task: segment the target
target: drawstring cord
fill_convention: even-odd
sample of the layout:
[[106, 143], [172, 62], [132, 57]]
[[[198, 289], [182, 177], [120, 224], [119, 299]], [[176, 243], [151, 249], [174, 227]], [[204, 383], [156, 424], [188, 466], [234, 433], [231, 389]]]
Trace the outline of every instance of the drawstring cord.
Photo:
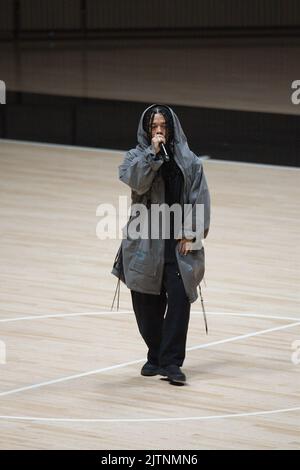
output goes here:
[[[113, 301], [111, 306], [111, 310], [112, 312], [116, 296], [117, 295], [117, 311], [119, 310], [119, 306], [120, 290], [120, 278], [119, 276], [117, 283], [114, 296]], [[118, 293], [118, 295], [116, 294]]]
[[[115, 291], [114, 296], [111, 307], [111, 312], [113, 309], [116, 297], [117, 295], [117, 311], [119, 310], [120, 296], [120, 278], [119, 276], [117, 283]], [[199, 283], [198, 287], [201, 301], [202, 310], [204, 319], [206, 333], [208, 336], [208, 326], [206, 314], [204, 306], [204, 304], [201, 287]], [[203, 278], [205, 285], [206, 287], [205, 279]]]
[[204, 305], [200, 284], [198, 285], [200, 297], [204, 320], [206, 332], [207, 335], [208, 333], [208, 327], [206, 314], [205, 310]]
[[[113, 309], [116, 297], [117, 295], [117, 311], [119, 310], [119, 306], [120, 300], [119, 302], [120, 296], [120, 278], [118, 278], [113, 300], [111, 307], [111, 312]], [[201, 287], [200, 284], [198, 285], [201, 302], [202, 310], [204, 319], [206, 334], [208, 334], [208, 326], [206, 313], [205, 311], [204, 304]]]

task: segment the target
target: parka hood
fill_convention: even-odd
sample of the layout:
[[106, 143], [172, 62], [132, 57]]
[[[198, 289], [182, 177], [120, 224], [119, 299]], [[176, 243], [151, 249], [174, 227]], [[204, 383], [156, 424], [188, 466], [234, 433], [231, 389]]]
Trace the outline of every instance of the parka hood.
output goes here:
[[189, 147], [186, 136], [183, 130], [180, 122], [178, 117], [171, 107], [163, 104], [152, 104], [144, 110], [140, 118], [138, 126], [137, 136], [137, 140], [138, 144], [136, 148], [137, 150], [142, 151], [146, 149], [149, 145], [148, 137], [146, 132], [143, 127], [143, 120], [145, 115], [147, 111], [154, 107], [163, 106], [169, 110], [171, 114], [173, 121], [173, 151], [177, 158], [180, 163], [181, 161], [182, 168], [185, 170], [192, 165], [195, 158], [195, 156]]
[[144, 148], [149, 146], [147, 133], [143, 127], [143, 120], [145, 115], [147, 111], [158, 106], [162, 106], [166, 108], [170, 111], [173, 120], [174, 134], [174, 143], [183, 143], [187, 141], [186, 137], [182, 128], [179, 120], [175, 112], [169, 106], [162, 104], [153, 104], [146, 108], [143, 112], [140, 118], [137, 134], [137, 140], [139, 145]]

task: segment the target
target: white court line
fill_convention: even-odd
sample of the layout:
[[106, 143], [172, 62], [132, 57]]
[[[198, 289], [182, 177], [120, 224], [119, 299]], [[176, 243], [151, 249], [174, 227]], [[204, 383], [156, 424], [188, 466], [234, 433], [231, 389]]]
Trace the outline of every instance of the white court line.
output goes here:
[[44, 319], [51, 318], [62, 318], [82, 316], [104, 315], [110, 314], [115, 315], [127, 313], [133, 313], [133, 311], [114, 311], [92, 312], [82, 312], [67, 314], [55, 314], [37, 315], [22, 317], [0, 319], [0, 324], [1, 322], [6, 323], [26, 320]]
[[[0, 319], [0, 323], [7, 323], [20, 321], [35, 320], [53, 318], [64, 318], [82, 316], [92, 316], [128, 314], [133, 314], [133, 310], [126, 310], [112, 311], [108, 310], [108, 311], [67, 313], [63, 314], [55, 314], [35, 315], [20, 317]], [[207, 315], [218, 316], [233, 316], [255, 318], [269, 319], [284, 320], [299, 321], [300, 323], [300, 318], [288, 316], [269, 315], [249, 313], [219, 312], [207, 312], [206, 311]], [[202, 311], [191, 310], [191, 314], [202, 315]]]
[[[299, 411], [300, 407], [289, 408], [266, 411], [221, 415], [191, 417], [159, 418], [130, 418], [126, 419], [120, 418], [94, 418], [90, 419], [86, 418], [59, 418], [12, 416], [0, 415], [0, 420], [18, 420], [44, 422], [84, 422], [88, 423], [111, 422], [162, 422], [175, 421], [208, 420], [223, 419], [239, 417], [245, 417], [271, 415], [288, 412]], [[195, 349], [206, 348], [213, 344], [214, 345], [236, 340], [264, 334], [268, 332], [289, 328], [300, 324], [299, 319], [295, 319], [297, 323], [292, 324], [260, 331], [244, 335], [238, 337], [228, 338], [217, 342], [209, 343], [188, 349], [188, 350]], [[254, 316], [258, 318], [271, 318], [287, 320], [287, 317], [283, 317], [255, 314], [247, 314], [229, 313], [215, 312], [210, 314], [221, 315], [246, 316], [249, 317]], [[93, 371], [83, 374], [77, 374], [77, 377], [87, 375], [101, 371], [110, 370], [114, 368], [123, 367], [130, 364], [135, 364], [144, 361], [144, 359], [133, 361], [106, 368]], [[76, 377], [72, 376], [69, 378], [64, 378], [53, 381], [45, 382], [44, 384], [56, 383]], [[3, 392], [0, 396], [16, 393], [23, 389], [17, 389], [6, 392]], [[37, 384], [33, 386], [22, 388], [26, 390], [43, 386], [43, 384]], [[80, 314], [61, 314], [58, 316], [69, 316], [74, 315], [78, 316]], [[91, 314], [107, 314], [107, 312], [91, 312]], [[42, 318], [49, 318], [49, 315], [39, 317]], [[30, 319], [36, 319], [37, 317], [33, 315]], [[29, 319], [27, 316], [18, 319]], [[9, 321], [13, 319], [5, 319]], [[127, 312], [132, 314], [132, 311]], [[109, 313], [114, 313], [110, 311]]]
[[[98, 152], [120, 153], [120, 155], [124, 155], [126, 152], [126, 148], [125, 150], [117, 149], [111, 149], [91, 147], [65, 145], [32, 141], [26, 141], [10, 139], [0, 139], [0, 141], [16, 144], [37, 146], [46, 147], [63, 148], [69, 150], [75, 150], [100, 153]], [[266, 168], [272, 168], [280, 170], [284, 170], [299, 171], [300, 169], [294, 166], [287, 166], [271, 164], [263, 164], [255, 162], [251, 162], [235, 161], [228, 160], [216, 159], [208, 155], [199, 155], [200, 159], [214, 163], [239, 165], [256, 166]]]
[[211, 294], [215, 293], [220, 294], [225, 293], [233, 295], [247, 295], [251, 296], [251, 295], [265, 299], [271, 299], [275, 300], [295, 302], [300, 303], [300, 297], [298, 292], [293, 293], [295, 294], [288, 293], [285, 295], [282, 293], [276, 294], [252, 291], [235, 288], [230, 286], [231, 287], [223, 287], [225, 288], [217, 287], [210, 287]]
[[0, 139], [0, 142], [16, 144], [43, 147], [51, 147], [61, 149], [61, 148], [74, 151], [74, 150], [91, 152], [96, 153], [102, 152], [109, 153], [119, 153], [123, 156], [126, 152], [126, 150], [116, 149], [110, 149], [94, 147], [75, 146], [69, 145], [57, 144], [41, 142], [31, 141], [26, 141], [11, 139]]
[[0, 415], [0, 420], [19, 420], [26, 421], [49, 422], [60, 422], [83, 423], [115, 422], [143, 422], [141, 423], [150, 422], [194, 421], [206, 421], [220, 419], [236, 418], [271, 415], [290, 412], [300, 411], [300, 406], [296, 407], [279, 409], [276, 410], [262, 411], [217, 415], [199, 416], [177, 417], [170, 418], [166, 417], [158, 418], [90, 418], [62, 418], [42, 417], [10, 416]]
[[210, 163], [223, 164], [228, 164], [250, 166], [257, 166], [263, 168], [267, 168], [283, 170], [299, 171], [300, 169], [300, 168], [299, 168], [295, 166], [289, 166], [270, 164], [266, 164], [254, 162], [234, 161], [228, 160], [216, 159], [212, 157], [209, 160]]
[[[64, 382], [97, 374], [139, 363], [144, 362], [145, 358], [136, 360], [102, 368], [59, 378], [27, 386], [25, 386], [0, 393], [0, 397], [7, 396], [22, 392], [39, 388], [46, 386]], [[236, 341], [262, 335], [268, 333], [272, 332], [279, 331], [290, 328], [300, 325], [300, 321], [290, 324], [258, 331], [250, 333], [208, 343], [199, 345], [192, 347], [186, 349], [189, 351], [200, 349], [204, 349], [209, 347]]]
[[272, 332], [279, 331], [297, 326], [300, 326], [300, 322], [299, 321], [294, 323], [268, 329], [246, 334], [231, 338], [229, 338], [213, 342], [202, 345], [191, 347], [186, 350], [191, 351], [199, 349], [203, 349], [207, 347], [213, 346], [221, 344], [227, 344], [225, 343], [236, 341], [253, 337], [258, 336]]

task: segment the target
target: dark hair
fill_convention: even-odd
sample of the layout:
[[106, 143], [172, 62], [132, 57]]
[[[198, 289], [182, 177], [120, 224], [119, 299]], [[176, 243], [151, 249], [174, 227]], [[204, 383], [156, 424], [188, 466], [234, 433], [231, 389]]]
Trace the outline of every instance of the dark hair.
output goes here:
[[173, 139], [174, 135], [174, 131], [173, 118], [171, 112], [169, 108], [163, 105], [154, 105], [146, 111], [143, 120], [143, 128], [147, 135], [150, 144], [151, 141], [151, 128], [155, 114], [161, 114], [164, 116], [167, 128], [167, 132], [168, 142], [171, 143]]

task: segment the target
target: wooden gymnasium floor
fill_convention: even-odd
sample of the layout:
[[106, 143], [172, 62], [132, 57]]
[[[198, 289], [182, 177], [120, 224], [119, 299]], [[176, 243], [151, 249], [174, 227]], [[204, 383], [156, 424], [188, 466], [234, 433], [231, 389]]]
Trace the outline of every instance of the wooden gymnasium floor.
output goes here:
[[6, 364], [0, 364], [0, 447], [17, 449], [72, 448], [95, 449], [181, 449], [278, 448], [295, 449], [300, 447], [300, 365], [292, 362], [292, 343], [300, 338], [299, 282], [299, 169], [205, 160], [204, 165], [212, 197], [212, 225], [206, 245], [207, 268], [204, 294], [210, 330], [209, 336], [205, 336], [200, 301], [193, 304], [188, 339], [188, 349], [184, 369], [188, 378], [188, 386], [174, 387], [157, 377], [145, 378], [139, 374], [147, 352], [137, 330], [127, 287], [121, 285], [121, 312], [109, 312], [117, 279], [109, 273], [120, 240], [99, 240], [96, 235], [96, 207], [103, 202], [118, 204], [118, 195], [129, 195], [129, 189], [118, 180], [117, 169], [124, 155], [119, 152], [0, 141], [1, 194], [0, 199], [0, 231], [1, 283], [0, 340], [6, 344]]

